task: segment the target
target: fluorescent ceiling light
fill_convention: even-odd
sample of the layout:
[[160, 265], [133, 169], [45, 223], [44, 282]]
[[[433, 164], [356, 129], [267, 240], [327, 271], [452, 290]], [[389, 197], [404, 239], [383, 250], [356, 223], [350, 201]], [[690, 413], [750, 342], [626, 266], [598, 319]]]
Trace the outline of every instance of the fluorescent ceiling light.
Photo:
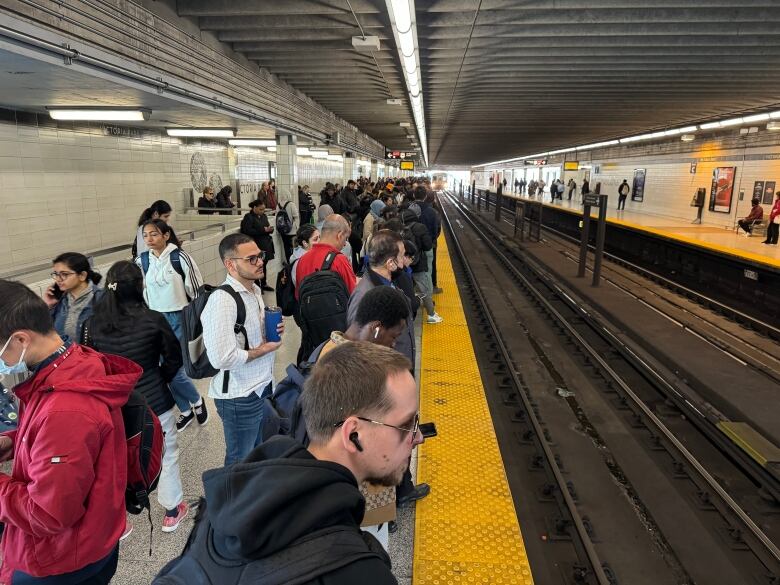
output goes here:
[[409, 0], [391, 0], [391, 4], [396, 26], [400, 32], [410, 31], [412, 20], [411, 11], [409, 3]]
[[327, 158], [329, 154], [325, 151], [313, 151], [309, 154], [314, 158]]
[[401, 122], [398, 124], [402, 127], [403, 127], [407, 128], [411, 126], [411, 123], [407, 122]]
[[739, 118], [735, 118], [721, 121], [720, 124], [721, 127], [726, 127], [731, 126], [740, 125], [744, 123], [744, 119], [740, 117]]
[[296, 154], [301, 155], [309, 155], [310, 153], [309, 149], [306, 147], [297, 147], [296, 150]]
[[231, 128], [166, 128], [166, 131], [169, 136], [178, 137], [197, 137], [220, 138], [233, 138], [235, 135], [235, 129]]
[[719, 122], [711, 122], [709, 123], [705, 123], [700, 125], [700, 129], [706, 130], [713, 129], [721, 127], [721, 123]]
[[681, 140], [687, 142], [693, 141], [696, 138], [694, 134], [684, 134], [681, 136]]
[[777, 131], [780, 130], [780, 121], [770, 121], [767, 125], [767, 130], [773, 131]]
[[412, 75], [412, 74], [416, 75], [417, 67], [417, 59], [415, 53], [410, 56], [404, 56], [403, 60], [405, 69], [407, 74]]
[[399, 42], [401, 51], [403, 56], [412, 56], [414, 52], [415, 48], [414, 43], [414, 39], [413, 35], [411, 31], [405, 32], [399, 32]]
[[771, 116], [768, 114], [757, 114], [749, 116], [743, 118], [743, 123], [748, 123], [768, 120]]
[[776, 111], [774, 112], [770, 112], [769, 115], [772, 119], [780, 118], [780, 111]]
[[601, 142], [577, 147], [577, 150], [582, 150], [598, 148], [608, 146], [614, 145], [619, 143], [619, 140], [611, 140], [607, 141]]
[[266, 149], [270, 152], [276, 152], [277, 150], [276, 146], [270, 146]]
[[82, 121], [144, 121], [149, 119], [152, 110], [135, 108], [119, 108], [67, 107], [59, 108], [51, 107], [47, 109], [51, 118], [55, 120]]
[[271, 147], [276, 146], [276, 141], [272, 139], [232, 139], [228, 141], [229, 145], [234, 146], [250, 146], [267, 147]]

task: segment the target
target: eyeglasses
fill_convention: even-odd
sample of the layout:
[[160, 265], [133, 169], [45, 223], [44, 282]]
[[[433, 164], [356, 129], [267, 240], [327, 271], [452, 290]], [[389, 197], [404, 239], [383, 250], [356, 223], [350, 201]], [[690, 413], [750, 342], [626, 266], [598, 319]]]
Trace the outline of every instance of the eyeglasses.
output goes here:
[[244, 260], [249, 262], [250, 264], [255, 265], [261, 260], [265, 260], [266, 254], [265, 252], [261, 252], [257, 255], [252, 255], [245, 257], [231, 257], [228, 259], [235, 260]]
[[71, 271], [67, 271], [57, 272], [55, 271], [50, 274], [53, 279], [56, 280], [60, 281], [64, 280], [73, 275], [77, 273]]
[[[419, 431], [420, 419], [420, 414], [416, 412], [413, 422], [412, 428], [406, 428], [358, 416], [354, 417], [359, 420], [374, 424], [393, 428], [404, 433], [410, 433], [410, 438], [409, 442], [413, 443]], [[345, 421], [341, 421], [334, 424], [334, 428], [337, 428], [343, 425]]]

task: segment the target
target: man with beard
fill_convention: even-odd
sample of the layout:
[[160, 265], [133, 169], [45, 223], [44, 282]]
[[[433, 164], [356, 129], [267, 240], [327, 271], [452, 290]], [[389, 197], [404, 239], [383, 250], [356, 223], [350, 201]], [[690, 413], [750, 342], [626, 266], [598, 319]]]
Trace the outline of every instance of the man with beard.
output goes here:
[[[255, 283], [264, 277], [263, 253], [252, 238], [244, 234], [230, 234], [220, 242], [219, 252], [228, 274], [222, 286], [231, 287], [233, 294], [221, 289], [212, 292], [202, 312], [203, 340], [211, 366], [220, 370], [212, 379], [209, 388], [209, 396], [214, 399], [219, 416], [222, 420], [226, 446], [225, 465], [240, 461], [261, 442], [262, 394], [271, 392], [276, 349], [282, 346], [282, 341], [267, 341], [265, 333], [265, 307], [260, 287]], [[243, 331], [235, 332], [238, 311], [236, 296], [243, 302], [246, 314]], [[283, 334], [283, 321], [276, 330]], [[228, 384], [223, 383], [228, 374]]]
[[240, 464], [204, 473], [205, 504], [183, 556], [166, 566], [154, 584], [186, 582], [195, 577], [214, 583], [229, 585], [250, 574], [252, 583], [263, 583], [269, 574], [279, 582], [327, 585], [389, 585], [397, 583], [390, 570], [390, 559], [373, 536], [359, 531], [366, 504], [357, 486], [364, 481], [387, 486], [397, 485], [403, 475], [413, 448], [423, 440], [419, 431], [418, 392], [407, 358], [389, 348], [366, 342], [344, 342], [320, 358], [308, 378], [302, 396], [302, 407], [310, 442], [308, 449], [289, 437], [275, 436], [258, 447]]

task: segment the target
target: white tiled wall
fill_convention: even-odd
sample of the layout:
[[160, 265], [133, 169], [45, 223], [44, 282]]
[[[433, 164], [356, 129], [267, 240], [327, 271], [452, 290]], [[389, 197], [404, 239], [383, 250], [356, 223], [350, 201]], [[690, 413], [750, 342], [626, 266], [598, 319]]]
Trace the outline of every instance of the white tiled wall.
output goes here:
[[57, 254], [66, 251], [87, 252], [133, 241], [137, 220], [144, 208], [157, 199], [165, 199], [176, 209], [180, 209], [188, 202], [193, 174], [197, 182], [204, 179], [216, 186], [229, 180], [226, 147], [195, 143], [186, 144], [157, 132], [145, 132], [137, 138], [104, 135], [102, 126], [88, 126], [72, 129], [1, 122], [0, 130], [0, 271], [18, 268], [50, 260]]
[[[774, 133], [764, 131], [748, 138], [740, 137], [737, 130], [729, 134], [707, 138], [703, 137], [687, 145], [679, 140], [630, 148], [620, 148], [580, 153], [580, 165], [592, 165], [590, 185], [592, 192], [599, 181], [602, 185], [601, 192], [610, 195], [609, 206], [617, 206], [617, 187], [625, 178], [632, 186], [635, 169], [646, 169], [644, 196], [643, 202], [627, 200], [625, 209], [670, 217], [685, 221], [694, 220], [698, 211], [689, 205], [698, 187], [704, 187], [707, 193], [702, 218], [703, 223], [718, 226], [733, 226], [736, 219], [748, 215], [755, 181], [774, 181], [780, 190], [780, 138]], [[731, 213], [720, 213], [708, 210], [713, 170], [717, 167], [736, 167]], [[478, 187], [488, 188], [490, 174], [499, 169], [480, 169], [473, 170], [472, 175]], [[579, 190], [584, 173], [582, 169], [574, 176]], [[691, 173], [691, 162], [696, 162], [695, 173]], [[739, 200], [739, 191], [744, 190], [744, 200]], [[751, 160], [769, 154], [769, 159]], [[771, 205], [764, 205], [765, 215], [769, 210]]]
[[[205, 183], [217, 190], [238, 178], [264, 180], [268, 178], [268, 161], [275, 161], [275, 154], [263, 149], [233, 149], [217, 142], [186, 141], [168, 136], [161, 130], [135, 131], [132, 136], [107, 134], [102, 124], [60, 125], [42, 117], [2, 110], [0, 117], [0, 273], [46, 263], [63, 251], [93, 252], [103, 248], [132, 243], [139, 215], [153, 200], [164, 199], [172, 205], [175, 213], [172, 224], [178, 233], [192, 228], [202, 219], [182, 215], [194, 189], [196, 201]], [[299, 181], [310, 185], [314, 193], [318, 192], [326, 181], [341, 182], [342, 164], [299, 156]], [[202, 216], [222, 222], [226, 216]]]

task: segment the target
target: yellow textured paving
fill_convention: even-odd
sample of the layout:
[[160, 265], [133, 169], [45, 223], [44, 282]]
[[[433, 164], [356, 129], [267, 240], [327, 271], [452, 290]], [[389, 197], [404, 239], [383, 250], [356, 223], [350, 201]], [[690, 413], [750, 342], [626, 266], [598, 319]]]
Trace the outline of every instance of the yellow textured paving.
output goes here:
[[421, 358], [421, 420], [436, 422], [438, 436], [419, 446], [417, 480], [431, 484], [431, 495], [418, 502], [416, 510], [413, 579], [414, 585], [483, 584], [533, 584], [531, 572], [474, 353], [466, 320], [444, 237], [439, 240], [437, 258], [438, 282], [445, 292], [435, 297], [437, 311], [444, 319], [443, 324], [424, 325]]

